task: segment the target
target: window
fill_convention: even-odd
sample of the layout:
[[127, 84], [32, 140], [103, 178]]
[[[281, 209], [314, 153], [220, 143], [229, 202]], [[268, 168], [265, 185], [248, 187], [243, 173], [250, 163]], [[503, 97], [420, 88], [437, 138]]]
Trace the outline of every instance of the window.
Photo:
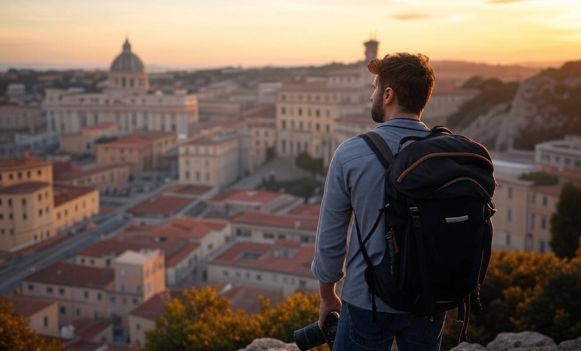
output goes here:
[[64, 288], [59, 288], [59, 293], [61, 296], [64, 295], [65, 291]]
[[85, 299], [89, 299], [89, 292], [88, 291], [84, 291], [84, 295]]
[[66, 315], [66, 308], [64, 306], [60, 306], [59, 310], [60, 314], [64, 315], [65, 313]]
[[542, 201], [543, 206], [547, 206], [548, 204], [548, 200], [547, 196], [543, 196]]
[[510, 187], [508, 187], [508, 198], [511, 199], [512, 199], [512, 188]]
[[43, 319], [43, 323], [44, 327], [48, 327], [48, 318], [46, 315]]
[[46, 291], [48, 294], [52, 294], [53, 292], [53, 288], [51, 287], [46, 287]]
[[512, 234], [508, 233], [506, 235], [506, 245], [509, 246], [511, 245], [511, 235]]
[[510, 207], [507, 211], [507, 218], [508, 222], [511, 222], [512, 220], [512, 210]]
[[33, 291], [34, 289], [34, 285], [32, 284], [28, 284], [28, 289], [29, 291]]

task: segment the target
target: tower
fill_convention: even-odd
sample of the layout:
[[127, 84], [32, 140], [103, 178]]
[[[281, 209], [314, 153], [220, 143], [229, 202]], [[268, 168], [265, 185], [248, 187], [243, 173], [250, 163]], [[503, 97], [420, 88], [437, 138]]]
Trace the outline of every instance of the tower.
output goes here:
[[365, 61], [368, 62], [372, 60], [377, 58], [379, 42], [373, 39], [370, 39], [364, 43], [365, 49]]

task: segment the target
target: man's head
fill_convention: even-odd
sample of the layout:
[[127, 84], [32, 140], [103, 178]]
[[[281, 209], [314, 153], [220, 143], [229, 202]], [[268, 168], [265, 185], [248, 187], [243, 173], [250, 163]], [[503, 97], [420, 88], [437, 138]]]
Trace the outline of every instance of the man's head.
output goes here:
[[431, 95], [435, 81], [434, 71], [427, 56], [420, 54], [398, 53], [391, 55], [387, 55], [382, 59], [375, 59], [369, 62], [368, 70], [375, 75], [373, 83], [374, 91], [370, 99], [372, 103], [371, 115], [374, 121], [379, 123], [399, 115], [413, 115], [420, 116]]

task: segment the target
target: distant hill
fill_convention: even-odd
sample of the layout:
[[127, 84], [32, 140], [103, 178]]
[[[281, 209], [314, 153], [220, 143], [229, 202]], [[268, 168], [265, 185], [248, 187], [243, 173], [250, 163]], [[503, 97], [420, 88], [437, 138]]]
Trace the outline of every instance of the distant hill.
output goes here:
[[475, 63], [471, 62], [446, 60], [447, 61], [433, 61], [432, 64], [436, 73], [437, 80], [450, 80], [460, 82], [465, 81], [471, 77], [476, 76], [480, 76], [486, 78], [497, 78], [506, 81], [521, 81], [530, 77], [538, 73], [541, 69], [534, 67], [519, 65], [494, 65], [483, 63]]
[[480, 141], [497, 150], [503, 150], [513, 147], [517, 149], [533, 149], [536, 143], [554, 139], [560, 139], [566, 135], [575, 134], [581, 135], [581, 61], [571, 61], [558, 68], [546, 69], [520, 83], [517, 87], [511, 85], [506, 94], [514, 94], [514, 98], [506, 99], [511, 96], [504, 94], [504, 99], [484, 99], [485, 91], [460, 108], [465, 110], [468, 105], [480, 101], [478, 113], [462, 117], [457, 114], [448, 120], [463, 133]]

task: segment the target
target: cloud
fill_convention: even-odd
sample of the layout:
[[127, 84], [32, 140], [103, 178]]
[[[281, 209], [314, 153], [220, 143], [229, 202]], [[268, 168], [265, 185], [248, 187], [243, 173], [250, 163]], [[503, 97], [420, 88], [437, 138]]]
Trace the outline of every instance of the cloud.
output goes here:
[[508, 4], [522, 2], [525, 0], [488, 0], [486, 1], [490, 4]]
[[415, 13], [411, 12], [413, 13], [403, 13], [390, 15], [390, 18], [391, 17], [397, 20], [404, 21], [411, 21], [422, 20], [427, 19], [432, 17], [431, 15], [423, 13]]

